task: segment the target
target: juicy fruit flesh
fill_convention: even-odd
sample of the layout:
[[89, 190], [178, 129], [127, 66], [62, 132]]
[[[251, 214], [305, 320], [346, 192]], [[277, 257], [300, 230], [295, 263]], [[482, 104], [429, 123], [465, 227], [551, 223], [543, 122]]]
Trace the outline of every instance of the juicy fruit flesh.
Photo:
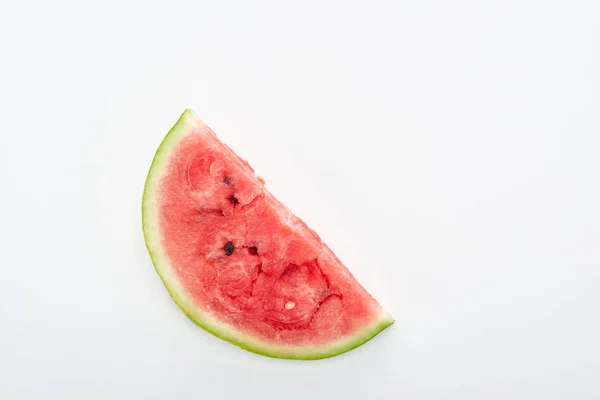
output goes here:
[[198, 136], [189, 136], [179, 146], [167, 173], [162, 182], [160, 209], [163, 244], [180, 280], [199, 306], [218, 316], [222, 320], [262, 338], [289, 344], [323, 343], [349, 334], [378, 315], [378, 306], [364, 290], [355, 291], [356, 282], [315, 233], [286, 209], [266, 191], [250, 169], [246, 167], [229, 152]]

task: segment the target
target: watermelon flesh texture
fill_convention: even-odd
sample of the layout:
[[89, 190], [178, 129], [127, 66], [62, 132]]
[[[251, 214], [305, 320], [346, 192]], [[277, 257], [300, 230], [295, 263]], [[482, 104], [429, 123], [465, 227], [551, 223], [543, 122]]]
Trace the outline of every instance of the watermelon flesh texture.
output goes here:
[[362, 287], [316, 233], [291, 212], [268, 191], [249, 165], [224, 144], [193, 112], [186, 110], [160, 146], [148, 175], [143, 200], [143, 218], [146, 243], [156, 268], [174, 300], [193, 321], [215, 335], [253, 352], [277, 358], [314, 359], [330, 357], [359, 346], [393, 323], [393, 319]]

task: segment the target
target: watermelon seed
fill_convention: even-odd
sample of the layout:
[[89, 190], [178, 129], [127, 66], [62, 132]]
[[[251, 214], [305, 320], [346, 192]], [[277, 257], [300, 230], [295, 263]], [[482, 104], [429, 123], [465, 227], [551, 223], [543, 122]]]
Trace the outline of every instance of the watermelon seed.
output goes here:
[[230, 241], [229, 241], [225, 244], [224, 249], [225, 253], [227, 256], [231, 256], [234, 252], [235, 248], [232, 242]]
[[225, 176], [223, 180], [223, 184], [224, 183], [228, 185], [230, 185], [232, 181], [232, 178], [229, 176]]
[[255, 246], [251, 246], [253, 247], [249, 247], [248, 249], [250, 253], [250, 254], [255, 255], [259, 254], [258, 253], [257, 247]]
[[281, 276], [285, 276], [290, 275], [299, 267], [297, 265], [293, 264], [290, 263], [284, 270]]
[[238, 200], [235, 196], [231, 195], [228, 199], [231, 203], [236, 204], [238, 204], [239, 201]]
[[285, 304], [285, 308], [288, 310], [290, 310], [294, 308], [296, 304], [292, 301], [289, 301]]

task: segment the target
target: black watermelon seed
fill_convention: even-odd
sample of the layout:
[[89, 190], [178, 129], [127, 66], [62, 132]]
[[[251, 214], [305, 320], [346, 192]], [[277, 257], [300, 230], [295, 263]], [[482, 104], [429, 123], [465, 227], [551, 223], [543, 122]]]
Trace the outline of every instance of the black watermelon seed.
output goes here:
[[228, 199], [231, 203], [236, 204], [238, 204], [239, 201], [238, 200], [234, 195], [231, 195]]
[[232, 242], [230, 241], [229, 241], [225, 244], [224, 249], [225, 253], [227, 256], [231, 256], [234, 252], [235, 248]]
[[255, 255], [259, 254], [258, 253], [257, 248], [256, 246], [251, 246], [253, 247], [249, 247], [248, 249], [250, 253], [250, 254]]
[[228, 185], [230, 185], [232, 181], [232, 178], [229, 176], [225, 176], [223, 180], [223, 184], [224, 183]]

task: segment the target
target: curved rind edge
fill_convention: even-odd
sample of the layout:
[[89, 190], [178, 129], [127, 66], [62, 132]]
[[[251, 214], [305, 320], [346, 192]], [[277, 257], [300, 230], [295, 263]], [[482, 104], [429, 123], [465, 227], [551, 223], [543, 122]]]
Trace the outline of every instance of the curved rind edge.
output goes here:
[[273, 358], [305, 360], [316, 360], [332, 357], [354, 349], [367, 342], [386, 328], [394, 323], [393, 317], [382, 309], [380, 317], [355, 334], [338, 342], [316, 347], [296, 347], [273, 345], [247, 335], [228, 325], [216, 320], [196, 306], [193, 301], [185, 292], [171, 272], [168, 259], [161, 249], [157, 223], [156, 212], [155, 186], [158, 182], [165, 162], [168, 161], [171, 151], [177, 144], [181, 138], [193, 132], [194, 127], [209, 129], [192, 110], [186, 109], [177, 122], [164, 138], [157, 150], [149, 170], [144, 188], [142, 203], [142, 220], [145, 243], [156, 270], [173, 300], [179, 307], [194, 323], [210, 333], [241, 348], [254, 353]]

